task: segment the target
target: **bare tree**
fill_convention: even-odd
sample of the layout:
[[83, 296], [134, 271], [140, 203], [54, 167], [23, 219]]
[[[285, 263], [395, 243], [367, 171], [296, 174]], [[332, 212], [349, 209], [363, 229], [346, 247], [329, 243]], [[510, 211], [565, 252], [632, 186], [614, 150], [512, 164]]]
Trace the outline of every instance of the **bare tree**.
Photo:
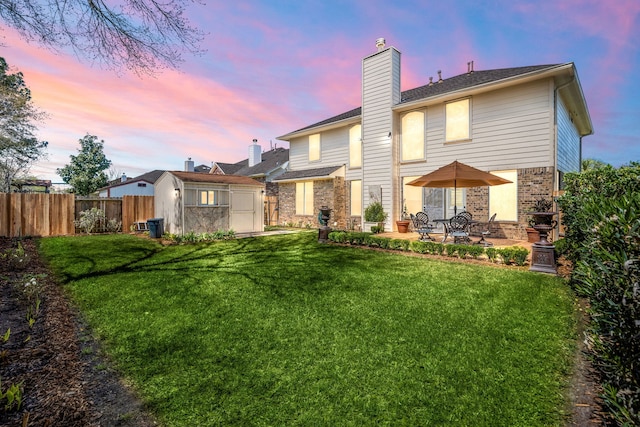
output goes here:
[[0, 0], [0, 18], [8, 26], [17, 30], [23, 38], [53, 49], [69, 47], [79, 56], [114, 70], [124, 67], [138, 74], [153, 74], [159, 68], [175, 68], [182, 60], [182, 54], [185, 50], [194, 54], [202, 53], [197, 46], [204, 35], [191, 25], [184, 14], [186, 3], [200, 3], [200, 0], [125, 0], [108, 2], [101, 0]]

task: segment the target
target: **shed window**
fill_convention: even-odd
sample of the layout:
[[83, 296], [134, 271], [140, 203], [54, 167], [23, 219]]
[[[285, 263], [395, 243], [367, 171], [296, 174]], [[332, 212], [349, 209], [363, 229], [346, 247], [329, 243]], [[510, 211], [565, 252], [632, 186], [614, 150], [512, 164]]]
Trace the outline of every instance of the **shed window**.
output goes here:
[[[200, 206], [227, 206], [229, 202], [229, 195], [228, 191], [224, 190], [198, 190], [198, 195], [197, 204]], [[185, 205], [195, 205], [195, 200], [191, 197], [185, 197]]]

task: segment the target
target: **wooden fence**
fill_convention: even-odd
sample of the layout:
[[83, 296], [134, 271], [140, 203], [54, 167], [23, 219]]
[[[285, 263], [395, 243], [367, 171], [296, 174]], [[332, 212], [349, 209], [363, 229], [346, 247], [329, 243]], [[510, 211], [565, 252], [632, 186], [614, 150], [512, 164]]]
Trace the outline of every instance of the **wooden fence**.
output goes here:
[[122, 222], [122, 230], [128, 233], [130, 225], [137, 221], [144, 221], [154, 217], [154, 196], [126, 196], [121, 199], [107, 198], [76, 198], [71, 194], [0, 193], [0, 237], [43, 236], [70, 235], [76, 232], [74, 220], [79, 218], [81, 212], [95, 207], [104, 211], [107, 219], [114, 219]]
[[74, 195], [68, 194], [7, 193], [0, 193], [0, 236], [5, 237], [38, 236], [45, 236], [73, 234], [75, 229], [74, 222]]

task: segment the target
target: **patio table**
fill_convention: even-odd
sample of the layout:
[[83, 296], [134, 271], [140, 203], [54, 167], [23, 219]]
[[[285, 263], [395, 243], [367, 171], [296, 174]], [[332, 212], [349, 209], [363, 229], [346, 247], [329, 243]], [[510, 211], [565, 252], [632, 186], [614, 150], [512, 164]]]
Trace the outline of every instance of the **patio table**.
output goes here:
[[[449, 227], [450, 219], [442, 218], [440, 219], [433, 219], [432, 221], [435, 223], [442, 223], [444, 231], [442, 241], [440, 242], [444, 243], [448, 237], [450, 231]], [[468, 220], [468, 227], [467, 227], [469, 231], [472, 226], [476, 224], [481, 223], [481, 221], [479, 221], [471, 219], [472, 220]]]

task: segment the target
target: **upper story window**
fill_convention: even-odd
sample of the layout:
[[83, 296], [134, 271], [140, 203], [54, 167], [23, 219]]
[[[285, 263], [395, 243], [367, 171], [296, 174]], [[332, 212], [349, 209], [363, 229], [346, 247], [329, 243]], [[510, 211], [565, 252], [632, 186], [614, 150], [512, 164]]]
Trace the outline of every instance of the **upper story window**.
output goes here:
[[138, 183], [137, 186], [140, 187], [146, 187], [146, 183]]
[[445, 139], [447, 141], [453, 141], [466, 140], [470, 139], [470, 98], [447, 103], [445, 107], [445, 116], [446, 123], [445, 130], [446, 134]]
[[401, 155], [402, 161], [420, 160], [425, 158], [425, 113], [421, 111], [413, 111], [402, 116], [402, 136]]
[[350, 168], [358, 168], [362, 166], [362, 150], [361, 129], [361, 125], [359, 124], [350, 128], [349, 133], [349, 164]]
[[320, 160], [320, 134], [314, 134], [309, 136], [308, 148], [309, 150], [309, 162], [318, 161]]

